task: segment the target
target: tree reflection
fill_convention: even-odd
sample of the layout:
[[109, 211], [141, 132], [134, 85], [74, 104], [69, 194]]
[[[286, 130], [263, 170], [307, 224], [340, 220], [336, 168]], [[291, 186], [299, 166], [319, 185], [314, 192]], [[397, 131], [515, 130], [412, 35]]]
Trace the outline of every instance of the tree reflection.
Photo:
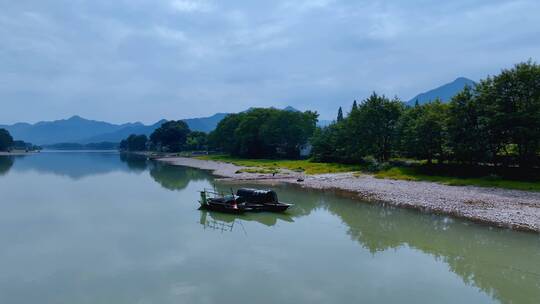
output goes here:
[[0, 176], [3, 175], [4, 175], [10, 170], [13, 165], [14, 162], [12, 157], [10, 156], [0, 156]]
[[71, 179], [76, 180], [92, 176], [107, 174], [113, 172], [121, 171], [125, 172], [130, 170], [123, 162], [119, 161], [119, 157], [117, 153], [108, 151], [98, 152], [48, 152], [44, 152], [22, 156], [17, 156], [17, 160], [15, 165], [12, 170], [21, 171], [36, 171], [42, 173], [68, 177]]
[[129, 169], [133, 171], [137, 171], [140, 172], [144, 171], [148, 168], [147, 157], [143, 155], [134, 154], [130, 153], [120, 153], [120, 160], [124, 163], [126, 163]]
[[[317, 209], [324, 209], [338, 217], [346, 226], [351, 239], [375, 255], [388, 250], [406, 246], [430, 255], [446, 263], [451, 271], [460, 276], [466, 284], [475, 286], [502, 303], [529, 303], [531, 299], [540, 299], [540, 238], [536, 234], [516, 232], [504, 229], [492, 228], [467, 221], [382, 205], [384, 204], [361, 203], [336, 194], [302, 189], [289, 185], [276, 187], [281, 201], [294, 203], [295, 207], [286, 212], [292, 219], [307, 216]], [[226, 222], [236, 219], [244, 221], [250, 219], [270, 226], [275, 224], [276, 215], [266, 213], [238, 216], [211, 213], [211, 217]], [[265, 188], [260, 185], [250, 185], [256, 188]], [[223, 190], [228, 186], [221, 186]]]
[[150, 168], [150, 174], [152, 178], [164, 188], [170, 190], [180, 190], [184, 189], [189, 185], [190, 181], [208, 180], [212, 179], [209, 173], [201, 170], [185, 167], [179, 166], [174, 166], [166, 164], [159, 162], [152, 162]]
[[473, 285], [504, 303], [526, 303], [531, 299], [540, 299], [540, 240], [537, 235], [493, 228], [440, 216], [424, 214], [414, 211], [365, 204], [359, 205], [329, 202], [325, 205], [330, 212], [340, 217], [349, 229], [348, 234], [361, 245], [374, 253], [404, 246], [408, 246], [439, 258], [448, 264], [451, 270], [459, 275], [466, 284]]

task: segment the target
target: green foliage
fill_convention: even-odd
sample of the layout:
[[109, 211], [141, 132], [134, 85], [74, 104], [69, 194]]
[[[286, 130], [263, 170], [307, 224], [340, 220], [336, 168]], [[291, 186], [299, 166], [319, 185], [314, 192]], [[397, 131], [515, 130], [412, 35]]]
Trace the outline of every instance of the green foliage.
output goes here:
[[366, 155], [372, 155], [380, 161], [387, 161], [391, 156], [393, 150], [397, 132], [397, 124], [404, 107], [402, 102], [396, 99], [390, 100], [384, 96], [380, 96], [374, 93], [363, 102], [356, 112], [351, 112], [349, 121], [351, 130], [355, 133], [350, 135], [359, 139], [360, 146]]
[[0, 151], [4, 151], [9, 149], [12, 145], [13, 143], [13, 139], [9, 132], [8, 131], [4, 129], [0, 129]]
[[17, 150], [34, 151], [39, 150], [42, 148], [31, 143], [25, 142], [21, 140], [13, 140], [12, 144], [10, 148], [13, 150]]
[[308, 160], [291, 160], [269, 159], [248, 159], [235, 157], [227, 155], [207, 155], [195, 157], [198, 159], [219, 161], [231, 163], [240, 166], [250, 167], [246, 170], [241, 171], [245, 172], [266, 173], [270, 173], [278, 171], [280, 168], [308, 174], [318, 174], [335, 173], [357, 171], [361, 170], [361, 167], [357, 165], [351, 165], [335, 163], [325, 163]]
[[378, 160], [371, 156], [367, 156], [362, 159], [362, 161], [365, 169], [364, 170], [371, 173], [378, 172], [384, 170], [390, 169], [390, 164], [386, 162], [382, 163], [378, 161]]
[[337, 118], [337, 122], [339, 122], [343, 121], [344, 118], [342, 109], [340, 106], [338, 111]]
[[166, 152], [179, 152], [183, 150], [185, 146], [190, 130], [187, 124], [181, 120], [176, 121], [169, 121], [164, 123], [151, 134], [150, 137], [151, 142], [156, 150]]
[[371, 156], [381, 163], [387, 161], [392, 157], [406, 157], [431, 162], [436, 159], [439, 163], [447, 160], [471, 165], [478, 164], [488, 164], [494, 167], [501, 166], [508, 167], [517, 165], [524, 170], [538, 166], [540, 149], [540, 65], [529, 61], [517, 65], [511, 69], [502, 71], [499, 75], [482, 80], [475, 88], [467, 87], [452, 99], [448, 105], [437, 100], [426, 104], [406, 108], [397, 100], [390, 100], [375, 93], [359, 105], [354, 103], [349, 116], [325, 128], [316, 131], [311, 141], [313, 145], [312, 153], [315, 160], [348, 163], [362, 163], [365, 156]]
[[147, 146], [148, 139], [146, 135], [139, 135], [131, 134], [128, 138], [121, 141], [119, 147], [121, 150], [128, 151], [145, 151]]
[[353, 104], [351, 110], [351, 112], [353, 112], [357, 110], [358, 108], [356, 99], [355, 101], [354, 99]]
[[343, 141], [346, 140], [345, 127], [343, 121], [338, 123], [335, 123], [323, 128], [317, 128], [314, 133], [313, 137], [311, 138], [312, 150], [312, 159], [319, 162], [340, 162], [345, 163], [348, 159], [348, 155], [345, 155], [345, 148], [349, 146]]
[[383, 178], [399, 180], [420, 181], [426, 181], [439, 183], [454, 186], [467, 186], [492, 187], [530, 191], [540, 191], [540, 183], [536, 181], [527, 181], [515, 180], [494, 176], [490, 176], [468, 177], [443, 174], [434, 170], [430, 173], [423, 170], [419, 167], [411, 166], [413, 167], [394, 167], [376, 173], [375, 178]]
[[430, 164], [435, 157], [441, 161], [445, 158], [446, 130], [446, 119], [448, 110], [448, 106], [439, 100], [433, 102], [415, 106], [406, 110], [400, 118], [399, 129], [399, 138], [401, 146], [401, 153], [405, 156], [417, 159], [426, 159]]
[[320, 161], [332, 161], [348, 163], [361, 163], [363, 158], [370, 155], [382, 162], [386, 161], [391, 157], [395, 144], [398, 122], [404, 107], [402, 102], [396, 99], [392, 100], [374, 93], [359, 106], [354, 103], [350, 113], [346, 118], [329, 126], [316, 131], [311, 141], [313, 146], [312, 154], [314, 159]]
[[469, 164], [473, 164], [487, 160], [487, 150], [488, 144], [484, 135], [485, 129], [481, 122], [482, 113], [479, 104], [475, 98], [473, 89], [467, 86], [465, 89], [454, 97], [449, 104], [447, 122], [448, 147], [453, 154], [453, 158], [461, 162], [465, 162]]
[[196, 151], [207, 150], [208, 148], [208, 136], [206, 133], [198, 131], [194, 131], [190, 133], [189, 134], [186, 141], [185, 149], [191, 151]]
[[227, 115], [218, 125], [216, 129], [209, 136], [209, 140], [211, 147], [234, 155], [253, 158], [272, 157], [278, 157], [297, 158], [301, 147], [308, 142], [314, 131], [318, 115], [314, 112], [309, 111], [301, 112], [271, 109], [256, 108], [242, 113]]
[[538, 153], [540, 146], [540, 65], [530, 61], [523, 63], [517, 64], [513, 69], [503, 70], [501, 74], [483, 81], [477, 87], [478, 94], [477, 99], [481, 112], [481, 123], [485, 126], [483, 134], [487, 139], [493, 161], [497, 162], [497, 155], [501, 154], [505, 156], [511, 155], [510, 147], [515, 146], [515, 152], [517, 156], [517, 163], [522, 167], [538, 165]]

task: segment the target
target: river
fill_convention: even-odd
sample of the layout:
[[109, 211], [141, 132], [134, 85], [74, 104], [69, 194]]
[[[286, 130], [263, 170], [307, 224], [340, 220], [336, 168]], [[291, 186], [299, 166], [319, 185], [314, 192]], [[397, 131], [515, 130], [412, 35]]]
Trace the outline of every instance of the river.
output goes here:
[[234, 216], [197, 210], [198, 190], [215, 186], [222, 190], [244, 186], [216, 181], [209, 172], [148, 161], [143, 158], [110, 152], [44, 152], [33, 155], [12, 157], [0, 156], [0, 303], [94, 303], [438, 303], [537, 303], [540, 299], [540, 235], [490, 227], [452, 218], [357, 201], [337, 193], [310, 191], [292, 186], [276, 186], [281, 201], [294, 203], [295, 207], [284, 215], [263, 213]]

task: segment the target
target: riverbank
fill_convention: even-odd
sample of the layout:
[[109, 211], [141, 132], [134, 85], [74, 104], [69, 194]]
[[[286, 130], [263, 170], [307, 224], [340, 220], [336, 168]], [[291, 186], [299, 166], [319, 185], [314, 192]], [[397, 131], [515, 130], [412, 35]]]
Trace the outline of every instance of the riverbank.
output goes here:
[[39, 152], [33, 151], [32, 152], [18, 151], [8, 152], [4, 151], [0, 151], [0, 156], [12, 156], [27, 155], [36, 153], [40, 153]]
[[[281, 170], [277, 173], [249, 173], [249, 167], [239, 166], [230, 163], [179, 157], [157, 159], [170, 164], [191, 167], [212, 171], [217, 176], [231, 180], [270, 183], [286, 183], [295, 184], [306, 188], [328, 190], [340, 190], [355, 194], [359, 198], [372, 201], [383, 202], [399, 207], [417, 209], [426, 212], [449, 215], [495, 226], [510, 228], [518, 230], [540, 232], [540, 193], [516, 190], [468, 186], [452, 186], [429, 182], [380, 179], [368, 174], [339, 173], [312, 175], [307, 175], [289, 170]], [[299, 178], [304, 180], [299, 183]]]
[[[492, 168], [482, 167], [462, 167], [454, 165], [428, 166], [420, 161], [401, 159], [403, 160], [394, 160], [394, 165], [368, 164], [346, 164], [323, 162], [315, 162], [305, 159], [296, 160], [276, 159], [249, 159], [233, 157], [229, 155], [207, 155], [198, 156], [194, 158], [230, 163], [240, 166], [250, 167], [250, 171], [277, 171], [281, 169], [287, 169], [305, 173], [309, 175], [320, 174], [354, 172], [358, 174], [366, 173], [378, 178], [412, 181], [436, 182], [442, 184], [454, 186], [473, 186], [493, 188], [501, 188], [513, 190], [534, 191], [540, 192], [540, 181], [536, 179], [525, 179], [522, 172], [517, 179], [516, 172], [493, 172]], [[176, 157], [185, 155], [172, 155]]]

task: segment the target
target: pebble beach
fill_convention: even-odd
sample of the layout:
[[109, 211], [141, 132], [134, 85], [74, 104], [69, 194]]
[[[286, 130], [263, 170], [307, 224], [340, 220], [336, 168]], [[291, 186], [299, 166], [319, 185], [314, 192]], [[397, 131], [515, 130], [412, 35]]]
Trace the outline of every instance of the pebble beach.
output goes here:
[[365, 201], [382, 202], [399, 207], [415, 209], [426, 212], [448, 215], [495, 226], [525, 231], [540, 232], [540, 193], [536, 192], [469, 186], [451, 186], [430, 182], [408, 181], [385, 179], [377, 179], [370, 175], [358, 175], [351, 173], [323, 174], [319, 175], [305, 175], [295, 172], [284, 170], [274, 175], [269, 174], [238, 172], [247, 167], [238, 166], [228, 163], [179, 157], [157, 159], [170, 164], [196, 168], [212, 171], [214, 175], [226, 179], [236, 181], [245, 181], [261, 183], [284, 183], [295, 184], [301, 187], [312, 189], [345, 191]]

